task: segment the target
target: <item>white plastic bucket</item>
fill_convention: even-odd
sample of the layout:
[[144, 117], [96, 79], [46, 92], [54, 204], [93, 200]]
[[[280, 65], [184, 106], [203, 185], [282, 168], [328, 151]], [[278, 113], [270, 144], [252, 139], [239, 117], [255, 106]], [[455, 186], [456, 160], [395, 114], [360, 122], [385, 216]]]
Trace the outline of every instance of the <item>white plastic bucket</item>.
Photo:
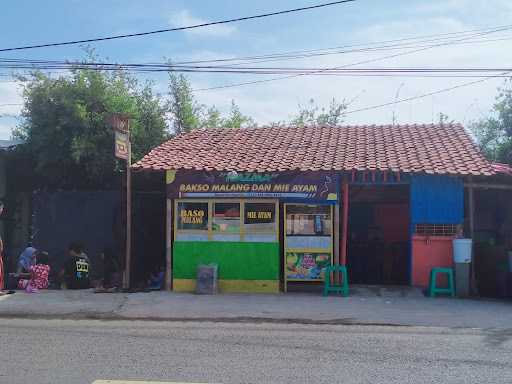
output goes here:
[[471, 263], [472, 253], [472, 239], [453, 239], [453, 258], [455, 263]]

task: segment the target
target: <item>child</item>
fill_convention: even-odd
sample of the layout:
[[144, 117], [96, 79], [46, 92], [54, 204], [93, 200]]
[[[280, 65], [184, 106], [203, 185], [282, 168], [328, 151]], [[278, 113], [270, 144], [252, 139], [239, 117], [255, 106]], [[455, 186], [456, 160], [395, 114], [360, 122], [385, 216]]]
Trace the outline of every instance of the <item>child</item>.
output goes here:
[[148, 281], [148, 288], [151, 290], [160, 290], [162, 287], [164, 281], [165, 275], [164, 269], [163, 268], [159, 268], [159, 269], [151, 273], [151, 274]]
[[18, 285], [18, 289], [25, 289], [29, 293], [36, 293], [40, 289], [48, 289], [48, 278], [50, 269], [47, 252], [38, 252], [36, 256], [36, 260], [35, 265], [30, 266], [29, 271], [30, 275], [30, 279], [20, 279]]

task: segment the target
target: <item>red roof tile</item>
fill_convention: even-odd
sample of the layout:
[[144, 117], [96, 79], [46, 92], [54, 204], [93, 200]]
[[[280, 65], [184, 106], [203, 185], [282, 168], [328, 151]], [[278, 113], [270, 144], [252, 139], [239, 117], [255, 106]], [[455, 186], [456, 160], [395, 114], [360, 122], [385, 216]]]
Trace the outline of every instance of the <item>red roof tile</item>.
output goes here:
[[137, 169], [159, 170], [174, 169], [257, 171], [313, 170], [360, 171], [370, 170], [438, 173], [436, 174], [493, 175], [495, 170], [479, 151], [469, 135], [460, 124], [433, 125], [429, 124], [414, 124], [412, 125], [351, 126], [291, 127], [267, 127], [244, 129], [205, 129], [178, 136], [155, 148], [133, 167]]
[[512, 165], [510, 165], [502, 163], [492, 163], [492, 166], [495, 172], [501, 174], [507, 175], [508, 176], [512, 176]]

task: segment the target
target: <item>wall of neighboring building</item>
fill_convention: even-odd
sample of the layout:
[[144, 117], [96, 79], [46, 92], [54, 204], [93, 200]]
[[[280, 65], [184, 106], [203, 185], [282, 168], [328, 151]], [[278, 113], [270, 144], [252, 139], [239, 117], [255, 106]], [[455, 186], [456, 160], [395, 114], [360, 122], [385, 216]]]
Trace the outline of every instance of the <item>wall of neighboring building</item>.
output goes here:
[[508, 254], [512, 255], [512, 189], [490, 189], [476, 188], [474, 192], [475, 199], [474, 214], [475, 220], [474, 247], [474, 261], [478, 293], [483, 296], [494, 297], [512, 297], [512, 265]]
[[411, 196], [411, 231], [412, 235], [411, 248], [411, 285], [418, 286], [427, 286], [430, 272], [433, 267], [451, 267], [453, 263], [453, 249], [452, 242], [453, 236], [431, 236], [427, 234], [415, 234], [416, 225], [421, 224], [444, 225], [451, 225], [464, 224], [464, 184], [461, 178], [446, 176], [416, 175], [412, 177], [410, 190]]
[[33, 214], [32, 221], [33, 243], [35, 247], [49, 252], [52, 271], [57, 272], [61, 267], [67, 255], [67, 248], [70, 242], [79, 242], [83, 244], [92, 264], [91, 273], [93, 279], [98, 278], [102, 275], [103, 264], [99, 257], [105, 246], [112, 247], [118, 256], [124, 239], [121, 221], [122, 211], [120, 193], [116, 191], [63, 191], [59, 192], [46, 192], [34, 193], [33, 200]]

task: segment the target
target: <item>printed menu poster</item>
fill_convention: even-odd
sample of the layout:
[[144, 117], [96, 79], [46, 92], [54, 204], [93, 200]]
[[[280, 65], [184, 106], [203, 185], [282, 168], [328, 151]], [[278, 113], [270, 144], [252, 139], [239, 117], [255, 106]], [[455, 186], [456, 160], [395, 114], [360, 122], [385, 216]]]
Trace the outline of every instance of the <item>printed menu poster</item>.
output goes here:
[[330, 265], [331, 261], [330, 254], [326, 253], [298, 252], [286, 252], [286, 276], [287, 280], [317, 280], [319, 281], [324, 279], [325, 272], [325, 268]]

